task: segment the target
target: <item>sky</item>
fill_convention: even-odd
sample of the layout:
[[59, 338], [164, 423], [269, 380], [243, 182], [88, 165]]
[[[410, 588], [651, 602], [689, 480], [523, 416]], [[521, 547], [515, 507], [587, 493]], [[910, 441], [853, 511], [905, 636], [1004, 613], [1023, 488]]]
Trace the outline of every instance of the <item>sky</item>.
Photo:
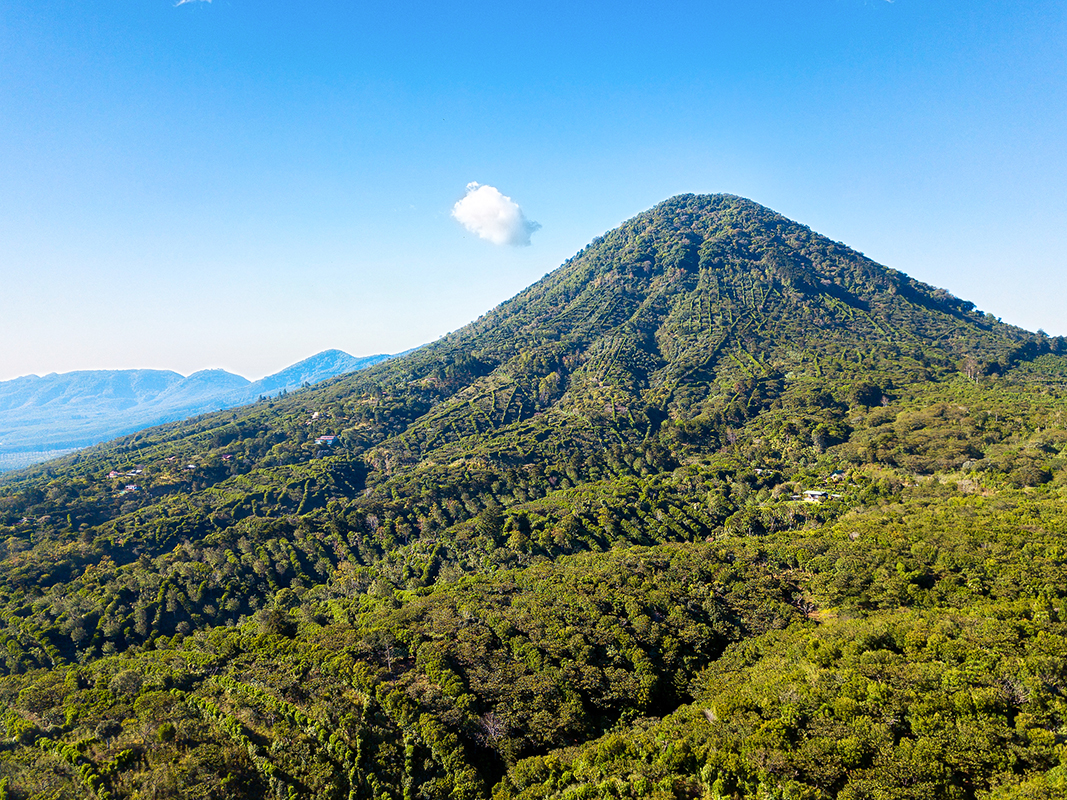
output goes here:
[[673, 2], [275, 2], [271, 0], [5, 0], [0, 6], [0, 379], [81, 369], [225, 369], [255, 379], [329, 347], [358, 355], [405, 350], [457, 329], [555, 268], [592, 239], [661, 200], [682, 192], [725, 192], [746, 196], [924, 282], [940, 286], [1015, 325], [1067, 336], [1067, 3], [1038, 0], [774, 0]]

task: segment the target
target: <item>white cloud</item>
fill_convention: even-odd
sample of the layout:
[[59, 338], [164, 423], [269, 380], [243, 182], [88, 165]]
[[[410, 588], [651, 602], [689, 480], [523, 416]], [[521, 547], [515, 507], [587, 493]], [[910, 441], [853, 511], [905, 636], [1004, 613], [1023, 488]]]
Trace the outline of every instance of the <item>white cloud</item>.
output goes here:
[[451, 215], [471, 232], [497, 245], [529, 246], [531, 234], [542, 227], [539, 223], [527, 219], [519, 205], [494, 187], [473, 182], [468, 184], [466, 196], [454, 205]]

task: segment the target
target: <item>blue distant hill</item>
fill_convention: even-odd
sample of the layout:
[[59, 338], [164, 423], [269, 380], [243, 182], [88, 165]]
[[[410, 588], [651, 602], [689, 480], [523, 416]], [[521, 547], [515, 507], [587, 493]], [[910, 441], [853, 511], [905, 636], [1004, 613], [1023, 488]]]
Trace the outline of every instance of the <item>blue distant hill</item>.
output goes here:
[[394, 356], [382, 354], [356, 358], [340, 350], [326, 350], [254, 382], [221, 369], [199, 371], [187, 376], [167, 370], [96, 370], [23, 377], [0, 382], [0, 471], [15, 469], [150, 426], [253, 402], [261, 396], [273, 396], [364, 368]]

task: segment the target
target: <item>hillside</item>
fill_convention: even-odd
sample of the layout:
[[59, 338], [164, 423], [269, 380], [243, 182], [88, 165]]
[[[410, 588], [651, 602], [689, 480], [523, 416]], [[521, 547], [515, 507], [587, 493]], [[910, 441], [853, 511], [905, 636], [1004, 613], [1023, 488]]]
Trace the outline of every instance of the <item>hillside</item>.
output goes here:
[[53, 797], [545, 798], [549, 797], [1010, 798], [1063, 796], [1067, 739], [1067, 513], [1067, 342], [1004, 325], [954, 296], [884, 267], [761, 206], [738, 197], [680, 195], [601, 236], [542, 280], [459, 331], [410, 354], [296, 393], [139, 432], [5, 477], [0, 494], [0, 689], [9, 740], [0, 750], [0, 790], [22, 799], [48, 785]]
[[337, 350], [327, 350], [255, 382], [220, 369], [202, 370], [185, 377], [167, 370], [97, 370], [24, 377], [0, 382], [0, 471], [24, 466], [153, 425], [254, 402], [257, 398], [294, 390], [383, 361], [390, 356], [380, 355], [356, 358]]

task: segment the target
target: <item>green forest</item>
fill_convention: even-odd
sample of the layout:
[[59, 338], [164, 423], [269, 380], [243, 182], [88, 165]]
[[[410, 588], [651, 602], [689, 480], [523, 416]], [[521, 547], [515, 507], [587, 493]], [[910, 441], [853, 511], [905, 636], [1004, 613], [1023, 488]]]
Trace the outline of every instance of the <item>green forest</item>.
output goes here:
[[597, 798], [1036, 800], [1067, 797], [1067, 339], [1022, 330], [742, 198], [726, 195], [676, 196], [603, 235], [537, 283], [458, 331], [400, 358], [276, 398], [147, 430], [3, 476], [0, 492], [0, 800], [178, 798], [314, 798], [375, 800]]

